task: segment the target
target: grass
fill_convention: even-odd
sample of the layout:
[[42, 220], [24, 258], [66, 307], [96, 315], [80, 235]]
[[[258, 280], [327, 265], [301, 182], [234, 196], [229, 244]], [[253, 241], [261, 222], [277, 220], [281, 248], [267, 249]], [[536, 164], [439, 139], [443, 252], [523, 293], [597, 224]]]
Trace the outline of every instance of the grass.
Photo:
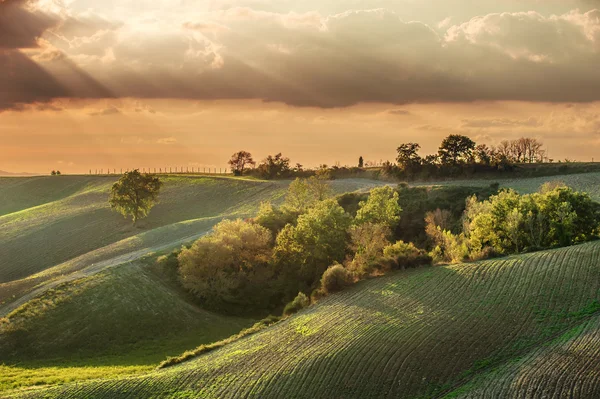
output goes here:
[[[140, 223], [139, 228], [134, 228], [129, 220], [110, 210], [107, 200], [110, 187], [116, 178], [112, 177], [64, 177], [72, 183], [68, 191], [48, 188], [48, 194], [39, 193], [40, 189], [33, 190], [27, 178], [1, 179], [0, 186], [7, 183], [10, 192], [9, 202], [18, 202], [21, 198], [38, 195], [42, 198], [49, 198], [49, 202], [0, 216], [0, 284], [24, 278], [77, 257], [128, 238], [169, 226], [173, 227], [168, 233], [175, 238], [181, 237], [177, 223], [204, 218], [243, 215], [253, 212], [262, 200], [275, 199], [282, 194], [285, 186], [279, 183], [203, 177], [164, 177], [165, 186], [160, 196], [160, 202], [151, 212], [149, 217]], [[42, 187], [52, 186], [45, 181], [59, 182], [60, 178], [34, 178], [34, 183], [43, 183]], [[164, 242], [170, 237], [162, 230]], [[17, 184], [12, 181], [24, 180], [23, 184]]]
[[[493, 397], [512, 397], [538, 388], [545, 369], [539, 365], [571, 352], [567, 368], [557, 367], [555, 387], [594, 390], [594, 375], [581, 359], [600, 359], [599, 282], [597, 260], [600, 255], [600, 243], [470, 264], [408, 271], [362, 283], [270, 327], [252, 325], [263, 316], [229, 317], [202, 311], [177, 285], [173, 271], [157, 266], [147, 252], [165, 251], [193, 239], [223, 218], [252, 215], [262, 200], [281, 201], [288, 183], [222, 177], [168, 176], [160, 202], [138, 230], [107, 208], [106, 199], [114, 177], [64, 176], [0, 179], [0, 193], [5, 200], [0, 206], [0, 313], [26, 292], [42, 287], [40, 294], [12, 310], [0, 323], [0, 395], [64, 397], [283, 397], [292, 395], [296, 397], [479, 397], [480, 392]], [[599, 173], [541, 178], [502, 180], [501, 185], [532, 193], [548, 180], [560, 180], [600, 200]], [[332, 182], [334, 193], [368, 189], [384, 183], [363, 179], [345, 179]], [[488, 186], [490, 181], [467, 180], [469, 186]], [[60, 385], [56, 388], [28, 389], [47, 385]], [[511, 384], [518, 380], [520, 392]], [[163, 361], [164, 370], [154, 370]]]
[[488, 186], [494, 182], [499, 182], [501, 187], [512, 188], [522, 194], [532, 193], [538, 191], [545, 182], [559, 181], [579, 191], [586, 192], [596, 201], [600, 201], [600, 185], [597, 183], [600, 182], [600, 172], [593, 172], [591, 173], [577, 174], [559, 175], [547, 177], [533, 177], [529, 178], [501, 179], [492, 180], [488, 179], [484, 180], [473, 179], [428, 183], [420, 183], [415, 185], [420, 185], [429, 186], [433, 185], [472, 186]]
[[93, 378], [131, 374], [154, 369], [165, 357], [177, 355], [189, 348], [218, 341], [252, 325], [257, 320], [252, 317], [232, 317], [214, 314], [198, 307], [176, 286], [173, 273], [154, 263], [154, 256], [86, 278], [63, 284], [13, 311], [0, 325], [0, 358], [4, 364], [0, 369], [0, 390], [34, 385], [63, 383]]
[[[29, 393], [17, 392], [15, 397], [95, 397], [170, 398], [184, 392], [192, 397], [220, 398], [235, 397], [362, 397], [429, 398], [455, 394], [466, 395], [479, 386], [473, 381], [495, 379], [495, 375], [506, 376], [502, 386], [510, 388], [521, 361], [529, 366], [550, 353], [561, 354], [566, 344], [573, 354], [569, 359], [571, 366], [562, 368], [558, 383], [547, 387], [574, 387], [584, 396], [597, 390], [595, 364], [589, 356], [598, 358], [600, 327], [597, 303], [600, 299], [599, 242], [573, 247], [468, 264], [410, 270], [360, 283], [348, 291], [328, 297], [321, 302], [271, 327], [178, 365], [132, 377], [112, 378]], [[550, 370], [542, 368], [532, 373], [532, 382]], [[509, 394], [492, 397], [514, 397]]]

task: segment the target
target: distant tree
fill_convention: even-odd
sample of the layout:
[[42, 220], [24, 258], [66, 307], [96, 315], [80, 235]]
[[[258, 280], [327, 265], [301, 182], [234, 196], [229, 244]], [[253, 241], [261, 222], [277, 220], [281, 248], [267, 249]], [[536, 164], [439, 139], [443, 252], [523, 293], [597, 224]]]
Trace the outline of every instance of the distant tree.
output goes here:
[[61, 171], [59, 170], [57, 170], [56, 173], [56, 175], [61, 175]]
[[51, 173], [52, 176], [55, 176], [56, 175], [56, 171], [54, 170], [52, 170]]
[[359, 168], [363, 168], [364, 166], [364, 160], [362, 156], [360, 156], [359, 159], [358, 166]]
[[253, 159], [251, 153], [244, 151], [240, 151], [234, 154], [233, 154], [231, 158], [228, 162], [234, 175], [239, 176], [243, 175], [244, 171], [248, 165], [253, 166], [257, 164]]
[[475, 149], [476, 143], [467, 136], [457, 135], [450, 135], [443, 140], [438, 152], [439, 154], [440, 160], [443, 165], [455, 165], [463, 163], [470, 163], [473, 159], [473, 150]]
[[270, 155], [262, 161], [258, 167], [258, 171], [260, 175], [264, 178], [268, 179], [279, 178], [287, 176], [291, 172], [290, 163], [290, 159], [286, 157], [283, 157], [281, 153], [279, 153], [274, 156]]
[[416, 143], [406, 143], [401, 145], [397, 149], [397, 154], [398, 152], [397, 161], [398, 165], [404, 169], [409, 169], [422, 164], [422, 158], [418, 154], [419, 148], [420, 150], [420, 145]]
[[474, 154], [475, 160], [478, 163], [484, 165], [490, 165], [493, 155], [493, 150], [489, 148], [486, 144], [481, 144], [476, 146]]
[[126, 173], [112, 186], [109, 201], [111, 207], [126, 217], [132, 217], [134, 226], [140, 218], [146, 217], [151, 209], [155, 205], [162, 183], [157, 176], [146, 174], [141, 174], [137, 169]]

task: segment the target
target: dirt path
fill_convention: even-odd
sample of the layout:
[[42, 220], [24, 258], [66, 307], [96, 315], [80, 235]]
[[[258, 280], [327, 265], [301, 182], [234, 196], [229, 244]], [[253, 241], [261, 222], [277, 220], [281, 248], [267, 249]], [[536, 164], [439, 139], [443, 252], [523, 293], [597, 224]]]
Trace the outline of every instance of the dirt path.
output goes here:
[[111, 268], [128, 263], [132, 262], [141, 258], [152, 252], [157, 252], [176, 248], [184, 244], [195, 240], [207, 234], [209, 230], [190, 236], [181, 239], [157, 246], [147, 247], [91, 264], [69, 274], [60, 276], [38, 284], [35, 288], [17, 299], [6, 304], [0, 306], [0, 318], [5, 317], [14, 310], [28, 302], [42, 295], [49, 290], [54, 288], [64, 283], [91, 276]]

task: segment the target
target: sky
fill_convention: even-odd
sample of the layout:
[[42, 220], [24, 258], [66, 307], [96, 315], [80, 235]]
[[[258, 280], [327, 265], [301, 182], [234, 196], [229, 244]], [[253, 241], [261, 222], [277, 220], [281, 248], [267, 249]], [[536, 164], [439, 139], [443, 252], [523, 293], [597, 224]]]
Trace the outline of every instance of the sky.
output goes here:
[[589, 161], [600, 154], [600, 0], [114, 0], [0, 0], [0, 171], [86, 173], [95, 169], [223, 167], [232, 153], [243, 149], [252, 152], [257, 161], [277, 151], [306, 166], [356, 164], [360, 155], [372, 163], [395, 158], [395, 147], [406, 142], [420, 142], [423, 154], [433, 153], [447, 134], [463, 134], [488, 145], [523, 136], [536, 137], [545, 143], [550, 158]]

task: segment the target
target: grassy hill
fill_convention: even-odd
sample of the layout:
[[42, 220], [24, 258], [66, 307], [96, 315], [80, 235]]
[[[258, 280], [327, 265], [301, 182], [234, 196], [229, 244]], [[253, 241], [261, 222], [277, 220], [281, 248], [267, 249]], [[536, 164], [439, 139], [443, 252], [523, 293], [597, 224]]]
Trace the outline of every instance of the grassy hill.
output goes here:
[[23, 386], [57, 383], [92, 378], [132, 374], [151, 370], [166, 356], [174, 356], [189, 348], [223, 339], [253, 324], [256, 318], [218, 315], [201, 309], [180, 290], [175, 281], [175, 271], [156, 264], [155, 257], [148, 257], [92, 276], [62, 284], [14, 311], [0, 323], [0, 391]]
[[[225, 317], [198, 308], [174, 281], [174, 272], [155, 265], [156, 253], [166, 252], [202, 235], [223, 218], [251, 216], [262, 200], [281, 201], [289, 182], [200, 176], [167, 176], [160, 203], [137, 229], [107, 206], [108, 190], [116, 178], [96, 176], [53, 177], [0, 179], [0, 311], [0, 395], [21, 387], [78, 382], [77, 387], [66, 385], [65, 397], [277, 397], [294, 395], [298, 397], [444, 397], [504, 397], [534, 391], [548, 372], [544, 362], [555, 362], [556, 390], [583, 389], [596, 394], [594, 371], [587, 363], [600, 360], [598, 301], [600, 286], [598, 264], [600, 245], [594, 244], [473, 264], [415, 270], [361, 283], [348, 292], [330, 297], [299, 315], [260, 333], [184, 364], [159, 372], [153, 371], [159, 361], [205, 343], [218, 341], [247, 327], [264, 315]], [[546, 181], [560, 180], [600, 200], [600, 173], [537, 178], [502, 180], [500, 185], [524, 192], [534, 192]], [[332, 182], [335, 194], [366, 189], [386, 183], [364, 179], [343, 179]], [[490, 181], [470, 180], [438, 183], [444, 185], [488, 186]], [[62, 397], [62, 390], [42, 390], [50, 397]], [[13, 392], [36, 398], [41, 392]], [[102, 379], [83, 384], [86, 379]]]
[[[253, 211], [261, 200], [273, 199], [282, 194], [284, 187], [281, 183], [201, 177], [164, 177], [165, 186], [160, 196], [160, 202], [151, 212], [150, 216], [141, 223], [140, 228], [134, 228], [128, 220], [110, 210], [108, 203], [108, 192], [116, 177], [92, 177], [62, 176], [55, 177], [24, 179], [1, 179], [0, 184], [3, 196], [8, 197], [6, 208], [17, 210], [0, 216], [0, 240], [3, 244], [0, 249], [0, 283], [21, 279], [89, 252], [139, 234], [180, 222], [204, 218], [243, 215]], [[189, 231], [179, 231], [182, 226], [175, 226], [163, 240], [183, 238]], [[37, 202], [46, 201], [40, 204], [32, 203], [30, 197], [37, 198]]]
[[[573, 247], [468, 264], [413, 270], [363, 282], [343, 293], [331, 296], [295, 316], [264, 331], [182, 364], [141, 376], [101, 380], [39, 391], [15, 393], [15, 397], [79, 397], [112, 398], [198, 397], [209, 398], [259, 397], [264, 398], [369, 397], [419, 398], [428, 397], [480, 397], [477, 392], [490, 392], [489, 397], [505, 397], [502, 392], [529, 392], [527, 397], [542, 398], [544, 392], [570, 389], [587, 397], [598, 397], [600, 392], [595, 365], [600, 361], [597, 338], [600, 324], [600, 242]], [[547, 371], [546, 359], [556, 360], [557, 356], [567, 356], [570, 363]], [[545, 375], [543, 390], [539, 385], [541, 375]]]
[[497, 182], [504, 188], [512, 188], [523, 194], [537, 192], [545, 182], [562, 182], [571, 187], [579, 191], [587, 192], [595, 201], [600, 201], [600, 172], [593, 172], [593, 173], [558, 175], [546, 177], [515, 178], [493, 179], [488, 179], [484, 180], [476, 179], [458, 180], [421, 183], [414, 184], [417, 186], [446, 185], [461, 186], [487, 186], [492, 183]]

